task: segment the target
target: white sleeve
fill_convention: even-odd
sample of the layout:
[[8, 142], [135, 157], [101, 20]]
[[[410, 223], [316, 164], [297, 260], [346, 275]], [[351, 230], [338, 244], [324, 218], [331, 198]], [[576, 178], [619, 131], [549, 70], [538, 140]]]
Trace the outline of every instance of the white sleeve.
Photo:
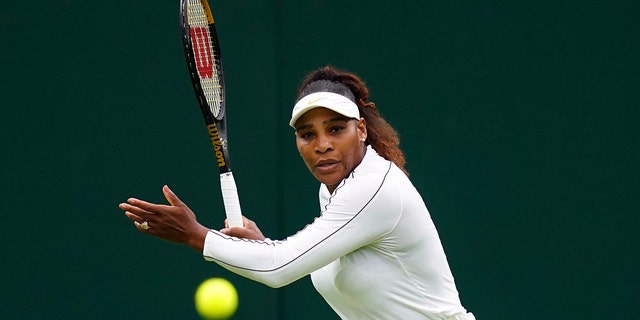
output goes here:
[[385, 188], [385, 180], [391, 166], [376, 174], [355, 171], [339, 185], [324, 207], [320, 216], [302, 230], [282, 241], [257, 241], [230, 237], [216, 231], [209, 232], [206, 238], [203, 253], [206, 260], [215, 262], [227, 269], [242, 276], [258, 281], [272, 287], [281, 287], [301, 278], [343, 256], [382, 237], [393, 229], [399, 218], [401, 204], [394, 197], [393, 192], [387, 192], [390, 188]]

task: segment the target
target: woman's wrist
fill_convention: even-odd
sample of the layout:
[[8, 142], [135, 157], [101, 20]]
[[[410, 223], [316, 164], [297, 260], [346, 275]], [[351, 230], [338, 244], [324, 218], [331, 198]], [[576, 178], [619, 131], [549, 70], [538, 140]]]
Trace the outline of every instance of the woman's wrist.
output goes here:
[[201, 253], [203, 252], [204, 248], [204, 244], [206, 237], [206, 236], [209, 231], [209, 229], [201, 225], [197, 225], [199, 226], [192, 232], [190, 234], [186, 243], [188, 246]]

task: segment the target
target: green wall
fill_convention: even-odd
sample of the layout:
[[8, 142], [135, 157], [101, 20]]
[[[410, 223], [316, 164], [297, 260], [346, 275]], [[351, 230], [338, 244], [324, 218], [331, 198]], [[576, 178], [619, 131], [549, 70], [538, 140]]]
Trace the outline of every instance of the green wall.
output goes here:
[[[229, 108], [230, 148], [243, 208], [271, 238], [285, 237], [311, 221], [317, 212], [316, 184], [298, 157], [287, 121], [297, 85], [306, 72], [326, 64], [354, 71], [367, 81], [378, 107], [400, 133], [412, 180], [422, 193], [438, 227], [465, 306], [480, 319], [610, 319], [639, 315], [639, 170], [638, 5], [600, 1], [517, 4], [502, 0], [473, 4], [462, 1], [247, 1], [212, 1], [223, 46]], [[198, 283], [211, 276], [225, 276], [238, 287], [241, 306], [234, 319], [336, 319], [306, 279], [277, 290], [241, 278], [203, 260], [196, 251], [138, 234], [116, 206], [130, 196], [163, 202], [160, 188], [167, 183], [198, 215], [203, 224], [219, 229], [224, 218], [213, 157], [189, 82], [180, 43], [176, 1], [145, 2], [135, 1], [84, 2], [71, 0], [36, 3], [13, 1], [0, 8], [1, 108], [1, 261], [0, 317], [8, 319], [196, 319], [192, 296]]]

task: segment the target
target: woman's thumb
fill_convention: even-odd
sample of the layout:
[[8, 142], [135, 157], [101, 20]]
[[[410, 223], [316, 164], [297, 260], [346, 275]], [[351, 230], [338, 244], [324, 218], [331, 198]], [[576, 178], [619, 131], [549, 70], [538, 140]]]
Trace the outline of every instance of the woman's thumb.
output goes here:
[[171, 205], [176, 206], [180, 206], [183, 204], [182, 202], [174, 192], [166, 185], [164, 185], [162, 190], [164, 195], [166, 199]]

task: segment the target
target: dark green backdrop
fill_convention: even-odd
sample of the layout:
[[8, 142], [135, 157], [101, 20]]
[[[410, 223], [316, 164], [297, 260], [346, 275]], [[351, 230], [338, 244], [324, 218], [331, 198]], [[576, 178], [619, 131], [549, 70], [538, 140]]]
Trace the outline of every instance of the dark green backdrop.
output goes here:
[[[280, 239], [304, 226], [317, 214], [316, 184], [298, 157], [287, 121], [297, 84], [306, 72], [326, 64], [358, 72], [367, 82], [380, 109], [401, 135], [412, 179], [422, 193], [438, 227], [465, 306], [482, 319], [599, 319], [632, 318], [639, 314], [639, 182], [638, 6], [630, 1], [553, 1], [529, 4], [495, 0], [474, 4], [463, 1], [268, 1], [212, 0], [223, 48], [228, 88], [230, 146], [244, 212], [257, 221], [267, 236]], [[241, 278], [203, 261], [198, 252], [137, 233], [116, 206], [130, 196], [162, 202], [161, 186], [168, 183], [198, 214], [203, 223], [219, 229], [224, 218], [213, 157], [183, 62], [177, 17], [178, 1], [50, 1], [42, 3], [11, 1], [0, 8], [1, 99], [1, 261], [0, 318], [11, 319], [196, 319], [192, 296], [197, 284], [210, 276], [228, 277], [239, 288], [240, 308], [234, 319], [336, 319], [306, 278], [278, 291]]]

